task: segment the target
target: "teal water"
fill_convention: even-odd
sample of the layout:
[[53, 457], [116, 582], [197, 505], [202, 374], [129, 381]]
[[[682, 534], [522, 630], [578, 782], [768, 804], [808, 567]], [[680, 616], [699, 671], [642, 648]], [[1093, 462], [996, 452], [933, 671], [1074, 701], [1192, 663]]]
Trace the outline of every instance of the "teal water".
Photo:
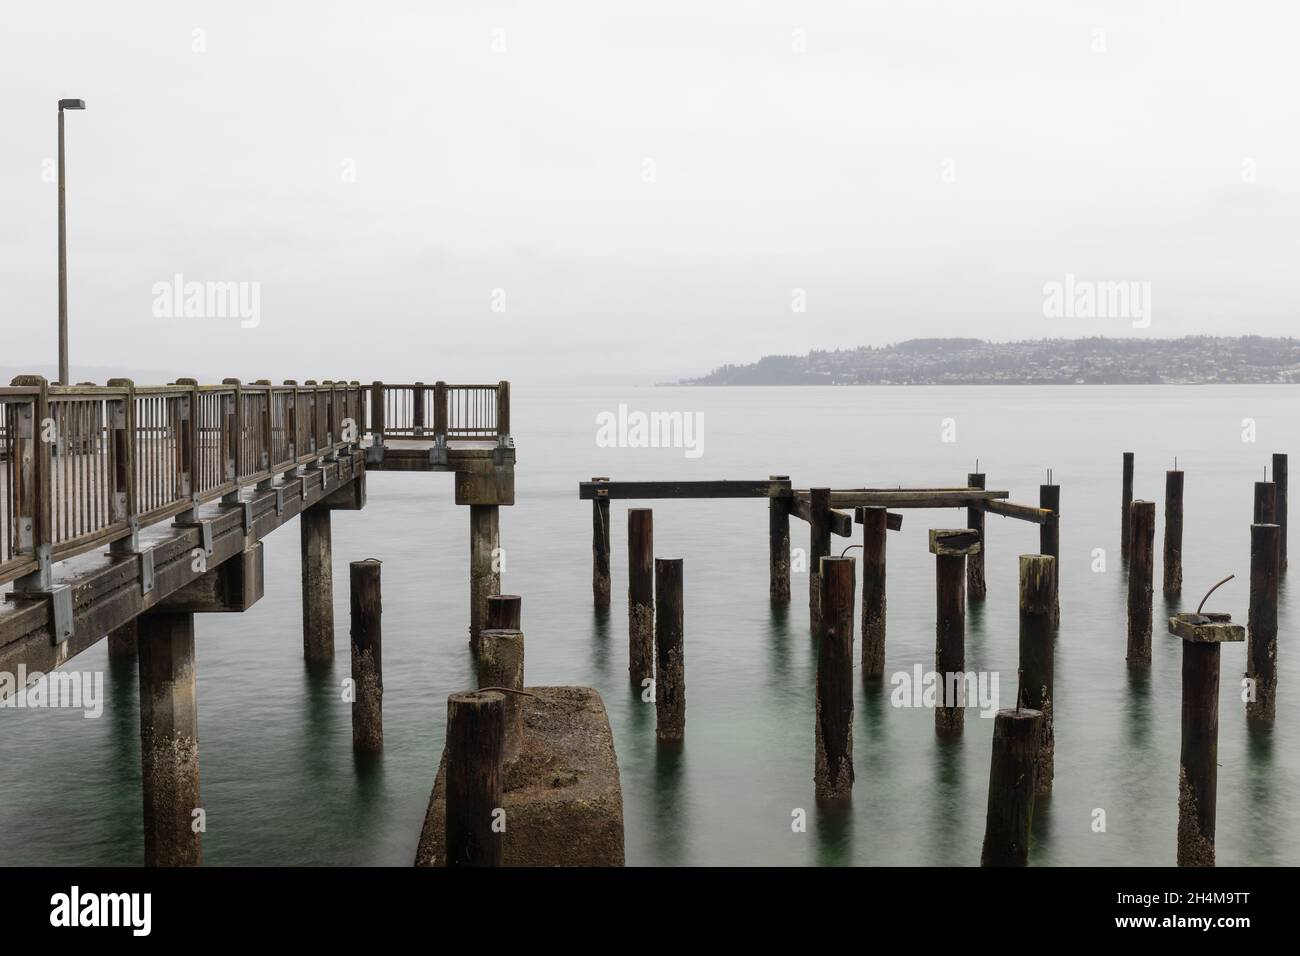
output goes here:
[[[978, 457], [990, 485], [1032, 505], [1049, 466], [1062, 490], [1061, 626], [1056, 651], [1056, 773], [1054, 794], [1037, 805], [1031, 862], [1036, 865], [1174, 865], [1179, 736], [1180, 646], [1160, 623], [1230, 572], [1238, 574], [1210, 603], [1246, 620], [1252, 485], [1275, 450], [1297, 453], [1300, 390], [1294, 387], [619, 389], [532, 390], [515, 386], [513, 416], [519, 451], [517, 506], [502, 510], [503, 590], [523, 595], [529, 684], [586, 683], [601, 691], [614, 729], [624, 797], [629, 864], [977, 864], [982, 840], [992, 723], [969, 712], [961, 741], [937, 742], [930, 710], [892, 707], [889, 686], [855, 685], [855, 795], [847, 809], [819, 810], [812, 794], [814, 653], [808, 629], [805, 575], [795, 574], [790, 608], [771, 609], [767, 594], [767, 518], [765, 501], [654, 501], [656, 554], [685, 558], [687, 742], [676, 755], [655, 747], [653, 709], [626, 680], [626, 501], [611, 506], [614, 601], [607, 616], [593, 612], [590, 585], [590, 504], [577, 499], [577, 482], [598, 474], [620, 479], [761, 478], [787, 472], [798, 486], [960, 485]], [[442, 742], [446, 695], [473, 685], [466, 642], [468, 515], [453, 504], [450, 475], [372, 474], [367, 509], [333, 517], [337, 661], [329, 674], [308, 675], [301, 660], [298, 533], [288, 527], [266, 540], [266, 598], [244, 615], [202, 617], [197, 626], [202, 793], [208, 819], [203, 851], [208, 865], [407, 865], [412, 861]], [[103, 641], [68, 667], [104, 671], [108, 700], [99, 720], [71, 711], [0, 710], [0, 864], [135, 865], [142, 860], [135, 667], [110, 665]], [[1218, 859], [1221, 865], [1300, 864], [1300, 649], [1295, 640], [1297, 612], [1284, 578], [1280, 611], [1278, 716], [1273, 731], [1248, 730], [1239, 693], [1245, 646], [1223, 651], [1219, 752]], [[1120, 455], [1137, 452], [1136, 496], [1160, 501], [1174, 455], [1186, 473], [1184, 603], [1166, 607], [1157, 589], [1153, 665], [1133, 672], [1124, 663], [1126, 579], [1119, 554]], [[385, 753], [378, 760], [354, 760], [341, 682], [348, 676], [346, 562], [365, 556], [384, 559]], [[907, 511], [903, 531], [889, 537], [887, 676], [933, 659], [933, 558], [926, 549], [926, 528], [964, 524], [964, 511]], [[1016, 680], [1016, 555], [1037, 550], [1037, 527], [989, 516], [986, 601], [967, 611], [967, 668], [1000, 672], [1003, 703], [1012, 702]], [[623, 403], [633, 410], [703, 413], [703, 455], [689, 460], [680, 449], [597, 448], [595, 416]], [[808, 812], [807, 833], [790, 828], [795, 808]], [[807, 548], [807, 526], [794, 521], [792, 543]], [[941, 442], [942, 421], [955, 420], [956, 442]], [[1243, 419], [1255, 421], [1256, 442], [1243, 441]], [[1097, 547], [1106, 551], [1106, 571], [1092, 570]], [[1096, 809], [1105, 810], [1106, 832], [1093, 832]]]

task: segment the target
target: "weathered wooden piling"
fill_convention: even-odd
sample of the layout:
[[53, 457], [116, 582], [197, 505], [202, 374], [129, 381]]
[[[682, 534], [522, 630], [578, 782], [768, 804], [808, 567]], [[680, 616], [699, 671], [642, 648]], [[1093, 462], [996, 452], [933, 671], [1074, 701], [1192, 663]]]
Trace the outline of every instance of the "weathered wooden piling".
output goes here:
[[334, 657], [334, 613], [333, 602], [331, 512], [327, 507], [317, 506], [305, 509], [300, 516], [302, 613], [304, 657], [308, 664], [318, 665], [331, 662]]
[[862, 509], [863, 539], [862, 637], [861, 658], [862, 679], [883, 677], [885, 657], [886, 631], [886, 563], [887, 509], [883, 507], [867, 507]]
[[382, 664], [382, 611], [381, 562], [375, 559], [352, 561], [349, 566], [351, 675], [353, 683], [352, 732], [354, 751], [379, 752], [383, 750], [383, 728], [382, 707], [383, 687]]
[[972, 529], [931, 529], [929, 533], [929, 549], [936, 557], [936, 637], [935, 670], [941, 685], [940, 699], [935, 710], [935, 730], [940, 735], [959, 735], [964, 729], [965, 681], [965, 661], [964, 657], [966, 557], [981, 547], [978, 533]]
[[1205, 867], [1215, 865], [1215, 828], [1217, 789], [1217, 751], [1220, 667], [1220, 643], [1244, 640], [1243, 627], [1229, 623], [1227, 615], [1215, 614], [1183, 613], [1169, 619], [1169, 631], [1183, 639], [1181, 729], [1177, 849], [1177, 864], [1181, 867]]
[[197, 704], [194, 661], [194, 614], [154, 612], [138, 617], [138, 652], [145, 864], [149, 866], [199, 866], [202, 862], [200, 797]]
[[506, 594], [498, 594], [488, 596], [484, 629], [510, 629], [517, 630], [521, 628], [522, 597], [518, 595]]
[[1166, 472], [1165, 520], [1163, 552], [1163, 593], [1165, 597], [1176, 597], [1181, 594], [1182, 580], [1183, 510], [1184, 492], [1184, 472], [1175, 469]]
[[813, 636], [817, 637], [821, 625], [820, 604], [820, 560], [830, 555], [831, 534], [830, 517], [830, 504], [831, 490], [827, 488], [811, 488], [809, 493], [810, 501], [810, 545], [808, 558], [810, 626]]
[[1151, 663], [1152, 633], [1152, 602], [1154, 578], [1154, 562], [1155, 504], [1148, 501], [1133, 501], [1131, 505], [1127, 618], [1127, 662], [1131, 664], [1147, 664]]
[[820, 568], [822, 625], [818, 638], [815, 747], [815, 794], [817, 799], [845, 799], [851, 795], [854, 776], [852, 753], [853, 695], [853, 637], [855, 610], [856, 570], [854, 559], [846, 557], [827, 557], [822, 559]]
[[985, 834], [981, 857], [981, 866], [1025, 866], [1028, 862], [1029, 841], [1036, 791], [1035, 770], [1041, 735], [1042, 713], [1030, 708], [1002, 709], [996, 715], [993, 735]]
[[125, 624], [115, 629], [108, 634], [108, 655], [110, 659], [131, 659], [136, 656], [138, 639], [137, 632], [137, 620], [133, 619]]
[[680, 741], [684, 739], [686, 707], [684, 661], [683, 559], [656, 558], [655, 563], [655, 634], [656, 656], [655, 687], [656, 715], [656, 738], [661, 741]]
[[1060, 487], [1049, 480], [1047, 484], [1040, 485], [1040, 508], [1051, 512], [1039, 526], [1040, 540], [1040, 554], [1055, 558], [1052, 580], [1051, 620], [1054, 627], [1060, 626], [1059, 584], [1060, 552]]
[[515, 761], [521, 752], [524, 726], [524, 696], [519, 693], [509, 693], [505, 691], [524, 691], [525, 644], [523, 631], [517, 628], [487, 628], [481, 630], [479, 653], [477, 659], [477, 676], [480, 689], [501, 689], [504, 695], [504, 719], [503, 758], [508, 763]]
[[1272, 725], [1276, 710], [1278, 606], [1280, 573], [1280, 526], [1276, 524], [1254, 524], [1251, 528], [1251, 555], [1249, 595], [1247, 661], [1246, 676], [1253, 681], [1253, 700], [1247, 699], [1247, 719], [1255, 723]]
[[[790, 497], [769, 497], [769, 593], [771, 602], [781, 604], [788, 603], [790, 599]], [[770, 476], [770, 481], [790, 482], [789, 475]]]
[[1039, 711], [1042, 715], [1040, 741], [1035, 767], [1035, 793], [1042, 796], [1051, 792], [1054, 773], [1054, 625], [1053, 614], [1057, 592], [1057, 558], [1050, 555], [1025, 554], [1019, 557], [1019, 685], [1016, 705]]
[[1122, 557], [1128, 557], [1131, 545], [1131, 524], [1134, 476], [1134, 452], [1123, 452], [1122, 492], [1121, 552]]
[[[611, 600], [610, 565], [610, 503], [607, 492], [597, 489], [592, 499], [593, 537], [592, 551], [593, 555], [592, 583], [594, 604], [598, 608], [608, 608]], [[608, 477], [593, 477], [592, 482], [609, 482]]]
[[1270, 481], [1260, 481], [1254, 483], [1253, 512], [1253, 524], [1276, 524], [1276, 495], [1277, 487], [1275, 483]]
[[[969, 556], [966, 565], [968, 599], [982, 601], [986, 595], [985, 564], [985, 549], [981, 547], [979, 551]], [[986, 517], [983, 501], [967, 507], [967, 526], [978, 533], [982, 545], [986, 542], [985, 527]], [[971, 488], [986, 489], [986, 474], [977, 472], [967, 474], [967, 485]]]
[[1274, 483], [1276, 487], [1275, 498], [1275, 521], [1279, 526], [1279, 550], [1280, 554], [1279, 567], [1281, 571], [1285, 571], [1288, 565], [1287, 548], [1288, 500], [1288, 456], [1283, 453], [1273, 453], [1272, 458], [1272, 471]]
[[654, 676], [655, 605], [654, 600], [653, 513], [651, 509], [635, 508], [628, 510], [628, 556], [629, 677], [638, 683], [645, 678]]
[[498, 692], [471, 692], [449, 695], [446, 740], [447, 759], [445, 833], [447, 866], [501, 866], [505, 827], [509, 824], [504, 818], [504, 695]]
[[471, 600], [470, 643], [474, 650], [478, 650], [480, 633], [485, 617], [488, 597], [500, 592], [499, 537], [499, 507], [495, 505], [483, 505], [471, 504], [470, 509], [470, 594]]

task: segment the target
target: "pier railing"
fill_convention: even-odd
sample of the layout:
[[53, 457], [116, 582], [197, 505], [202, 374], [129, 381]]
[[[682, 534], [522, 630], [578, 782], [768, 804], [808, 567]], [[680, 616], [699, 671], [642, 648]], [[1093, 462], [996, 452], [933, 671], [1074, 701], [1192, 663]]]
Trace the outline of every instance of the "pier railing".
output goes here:
[[444, 444], [449, 440], [504, 440], [510, 435], [509, 382], [503, 381], [496, 384], [455, 385], [443, 382], [402, 384], [375, 382], [367, 389], [368, 430], [379, 444], [388, 438], [433, 440], [436, 444]]
[[355, 382], [243, 383], [229, 378], [222, 385], [202, 386], [190, 379], [166, 386], [138, 387], [126, 379], [113, 379], [106, 385], [51, 386], [39, 377], [23, 376], [0, 394], [0, 584], [22, 578], [29, 589], [48, 587], [50, 564], [109, 545], [133, 547], [139, 530], [255, 484], [360, 443], [364, 413], [364, 388]]

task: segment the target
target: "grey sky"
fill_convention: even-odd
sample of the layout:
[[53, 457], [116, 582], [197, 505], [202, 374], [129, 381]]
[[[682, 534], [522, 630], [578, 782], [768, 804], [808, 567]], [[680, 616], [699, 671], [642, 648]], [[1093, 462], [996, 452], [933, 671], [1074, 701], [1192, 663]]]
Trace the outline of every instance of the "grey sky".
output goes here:
[[[3, 182], [0, 367], [53, 363], [56, 307], [56, 187], [42, 174], [55, 152], [56, 99], [84, 97], [89, 109], [67, 117], [72, 366], [146, 368], [209, 376], [493, 380], [547, 383], [665, 380], [772, 353], [884, 343], [921, 335], [965, 335], [997, 339], [1085, 335], [1294, 334], [1300, 248], [1300, 66], [1293, 49], [1300, 22], [1295, 3], [654, 3], [132, 3], [7, 3], [0, 43], [0, 178]], [[1045, 319], [1042, 286], [1071, 272], [1081, 279], [1151, 282], [1152, 325], [1139, 332], [1121, 320]], [[260, 283], [260, 324], [243, 329], [237, 318], [156, 318], [152, 287], [180, 273], [188, 280]], [[792, 312], [792, 290], [806, 290], [807, 312]]]

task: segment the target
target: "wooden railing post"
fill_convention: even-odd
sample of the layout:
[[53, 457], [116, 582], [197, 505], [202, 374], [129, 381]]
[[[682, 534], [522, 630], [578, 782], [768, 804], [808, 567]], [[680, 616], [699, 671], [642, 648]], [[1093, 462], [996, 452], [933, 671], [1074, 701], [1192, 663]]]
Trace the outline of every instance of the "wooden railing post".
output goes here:
[[[234, 411], [232, 424], [234, 436], [234, 466], [236, 481], [245, 473], [247, 465], [244, 459], [244, 450], [245, 442], [244, 433], [245, 425], [241, 381], [237, 378], [224, 378], [223, 384], [233, 386]], [[231, 503], [237, 503], [239, 492], [237, 488], [232, 494], [234, 499]]]
[[499, 442], [503, 444], [511, 434], [510, 415], [510, 382], [503, 380], [498, 383], [496, 392], [497, 404], [497, 433]]
[[52, 559], [52, 505], [50, 495], [51, 445], [46, 432], [49, 409], [48, 383], [42, 376], [20, 376], [13, 379], [12, 385], [16, 387], [38, 387], [40, 392], [18, 417], [14, 446], [15, 520], [18, 527], [18, 552], [30, 555], [37, 561], [38, 568], [14, 583], [14, 591], [42, 591], [50, 588]]
[[413, 388], [413, 410], [412, 421], [413, 433], [415, 437], [422, 437], [424, 433], [425, 421], [424, 399], [426, 388], [423, 382], [416, 381]]
[[445, 445], [447, 440], [448, 425], [447, 384], [443, 381], [437, 381], [434, 387], [434, 424], [435, 440], [438, 445]]
[[190, 391], [181, 401], [179, 418], [180, 430], [179, 437], [181, 494], [190, 500], [190, 510], [177, 518], [178, 522], [196, 520], [199, 501], [198, 442], [198, 394], [197, 381], [192, 378], [179, 378], [175, 384], [189, 387]]
[[372, 444], [382, 446], [385, 427], [385, 399], [383, 382], [374, 381], [370, 387], [370, 428], [372, 435]]
[[296, 380], [286, 379], [282, 384], [291, 387], [286, 404], [286, 420], [285, 427], [287, 435], [287, 443], [289, 459], [296, 464], [298, 456], [298, 397], [299, 391]]
[[114, 402], [113, 417], [113, 441], [115, 466], [114, 485], [113, 517], [115, 521], [125, 520], [130, 528], [129, 536], [114, 541], [110, 547], [111, 551], [119, 553], [133, 553], [139, 550], [139, 529], [137, 500], [135, 490], [135, 461], [136, 435], [134, 382], [127, 378], [115, 378], [108, 381], [110, 387], [126, 389], [126, 396], [119, 402]]

